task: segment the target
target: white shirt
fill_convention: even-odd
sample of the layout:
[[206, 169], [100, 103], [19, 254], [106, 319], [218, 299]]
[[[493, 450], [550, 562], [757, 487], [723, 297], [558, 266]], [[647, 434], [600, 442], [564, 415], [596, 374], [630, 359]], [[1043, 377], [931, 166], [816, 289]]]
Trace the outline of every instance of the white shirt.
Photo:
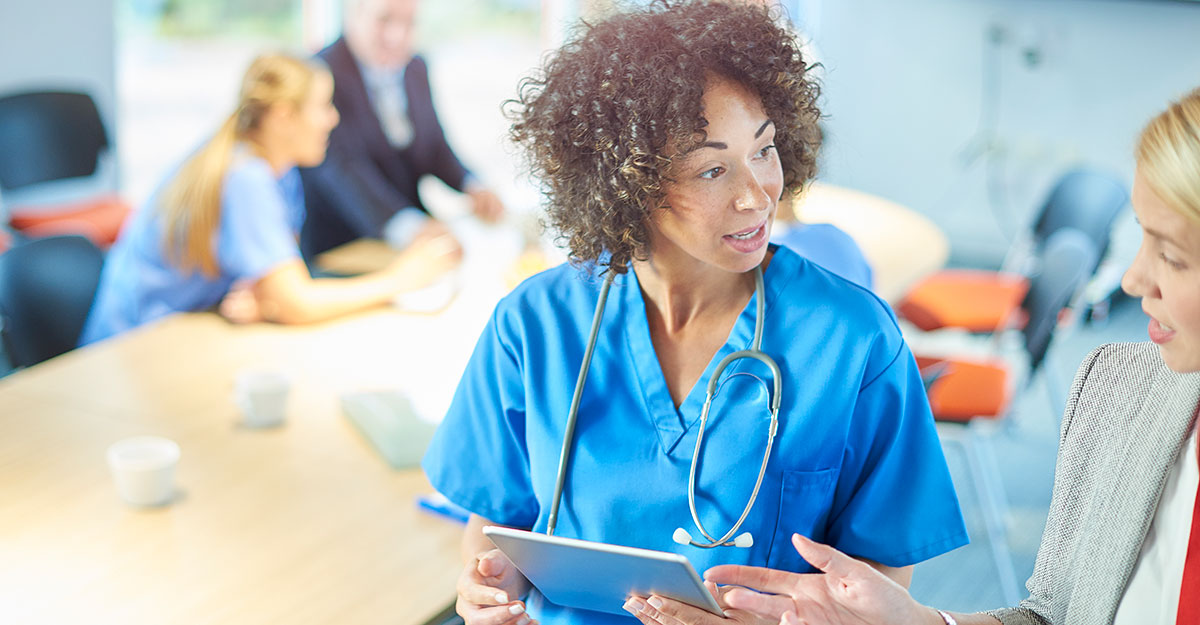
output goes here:
[[1156, 511], [1131, 577], [1119, 604], [1113, 625], [1175, 625], [1182, 578], [1200, 475], [1197, 456], [1196, 430], [1193, 429], [1180, 456], [1171, 470]]
[[395, 71], [379, 70], [360, 64], [360, 70], [368, 96], [384, 133], [392, 147], [403, 150], [411, 143], [413, 136], [412, 125], [408, 115], [407, 97], [404, 88], [404, 68]]

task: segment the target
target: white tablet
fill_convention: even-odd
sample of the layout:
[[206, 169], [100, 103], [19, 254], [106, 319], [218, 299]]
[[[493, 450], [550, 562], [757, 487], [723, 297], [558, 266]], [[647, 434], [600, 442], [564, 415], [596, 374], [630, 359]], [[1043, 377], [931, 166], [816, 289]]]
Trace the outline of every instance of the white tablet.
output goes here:
[[482, 530], [547, 599], [559, 605], [624, 615], [623, 604], [630, 595], [647, 597], [653, 594], [669, 598], [721, 615], [722, 611], [686, 557], [672, 553], [559, 537], [488, 525]]

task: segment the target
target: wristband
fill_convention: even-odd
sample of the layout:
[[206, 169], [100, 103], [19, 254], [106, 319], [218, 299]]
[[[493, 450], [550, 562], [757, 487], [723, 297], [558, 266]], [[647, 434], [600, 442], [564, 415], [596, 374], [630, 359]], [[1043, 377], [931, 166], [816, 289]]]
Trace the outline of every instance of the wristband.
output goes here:
[[953, 616], [948, 613], [944, 611], [939, 609], [935, 609], [938, 614], [943, 620], [946, 625], [958, 625], [957, 620]]

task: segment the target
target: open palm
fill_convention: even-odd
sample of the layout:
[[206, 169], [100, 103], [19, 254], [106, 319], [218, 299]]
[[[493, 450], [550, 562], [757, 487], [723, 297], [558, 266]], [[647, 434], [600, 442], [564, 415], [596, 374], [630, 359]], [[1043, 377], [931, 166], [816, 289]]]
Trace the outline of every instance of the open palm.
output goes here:
[[816, 543], [799, 535], [793, 535], [793, 544], [802, 557], [822, 573], [801, 574], [756, 567], [725, 565], [712, 568], [704, 574], [707, 580], [722, 584], [742, 586], [725, 593], [725, 601], [732, 607], [790, 623], [817, 623], [833, 625], [914, 625], [942, 622], [935, 612], [915, 602], [905, 589], [866, 563], [854, 559], [830, 547]]

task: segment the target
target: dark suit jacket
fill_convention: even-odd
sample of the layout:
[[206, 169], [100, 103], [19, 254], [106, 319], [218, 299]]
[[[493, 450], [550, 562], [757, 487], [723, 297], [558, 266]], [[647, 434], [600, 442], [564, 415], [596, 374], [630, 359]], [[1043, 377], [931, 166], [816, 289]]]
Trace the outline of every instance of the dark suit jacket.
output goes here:
[[404, 74], [404, 86], [414, 138], [407, 148], [397, 151], [388, 142], [371, 104], [358, 66], [344, 40], [340, 38], [317, 55], [329, 65], [335, 82], [333, 102], [341, 116], [340, 124], [331, 132], [326, 160], [318, 167], [302, 170], [307, 216], [301, 235], [301, 245], [306, 258], [359, 237], [380, 237], [385, 223], [398, 211], [406, 207], [424, 208], [417, 191], [417, 183], [422, 176], [432, 174], [461, 192], [467, 172], [446, 141], [433, 105], [425, 60], [418, 56], [410, 61]]

